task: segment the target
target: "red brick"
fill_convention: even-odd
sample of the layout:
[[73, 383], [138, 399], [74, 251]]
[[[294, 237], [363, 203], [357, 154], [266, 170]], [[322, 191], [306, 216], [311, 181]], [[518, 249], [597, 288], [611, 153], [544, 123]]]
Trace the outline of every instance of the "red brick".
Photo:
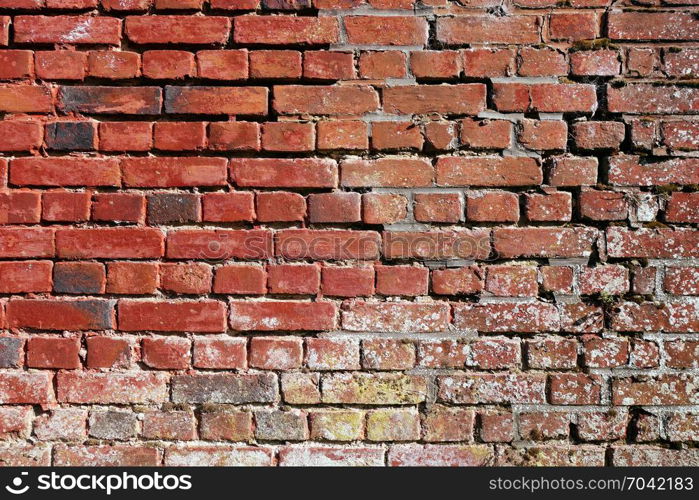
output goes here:
[[587, 84], [566, 84], [544, 83], [531, 84], [519, 83], [493, 83], [493, 100], [497, 110], [505, 112], [524, 112], [531, 111], [559, 113], [564, 112], [579, 112], [588, 113], [593, 111], [597, 105], [595, 86]]
[[202, 439], [219, 441], [223, 440], [228, 441], [252, 441], [253, 427], [252, 416], [250, 412], [238, 411], [212, 411], [201, 413], [201, 419], [200, 430]]
[[260, 125], [253, 122], [215, 122], [209, 124], [209, 148], [214, 150], [251, 151], [259, 151], [261, 146], [260, 143]]
[[335, 161], [330, 159], [304, 158], [289, 159], [239, 158], [230, 161], [231, 176], [236, 185], [243, 187], [274, 187], [297, 188], [307, 187], [314, 188], [337, 186], [337, 166]]
[[693, 405], [696, 400], [696, 393], [694, 387], [696, 376], [688, 375], [666, 374], [648, 378], [637, 381], [629, 377], [617, 379], [613, 383], [613, 404], [621, 406], [636, 405], [645, 405], [652, 406]]
[[460, 84], [456, 85], [422, 85], [387, 87], [383, 92], [383, 103], [384, 111], [396, 114], [427, 114], [431, 113], [458, 114], [477, 114], [485, 109], [486, 90], [484, 84]]
[[212, 300], [202, 301], [182, 301], [174, 302], [150, 300], [139, 300], [121, 299], [118, 306], [119, 329], [123, 331], [138, 331], [142, 330], [165, 331], [214, 332], [222, 332], [226, 330], [225, 321], [226, 309], [224, 303]]
[[699, 89], [692, 87], [685, 87], [666, 85], [655, 85], [640, 83], [636, 84], [628, 84], [617, 89], [611, 84], [607, 86], [607, 106], [610, 112], [662, 114], [696, 113], [699, 108]]
[[154, 146], [156, 149], [177, 151], [184, 150], [195, 150], [204, 148], [206, 143], [206, 124], [202, 122], [157, 122], [154, 128]]
[[157, 369], [185, 369], [189, 367], [190, 359], [191, 341], [180, 337], [149, 337], [142, 340], [142, 361], [149, 367]]
[[546, 291], [568, 294], [572, 293], [573, 281], [573, 268], [566, 266], [546, 266], [540, 268], [543, 286]]
[[380, 239], [379, 234], [373, 231], [331, 230], [286, 229], [276, 232], [275, 237], [275, 255], [294, 260], [302, 259], [325, 260], [343, 260], [348, 259], [371, 260], [376, 259], [380, 252]]
[[59, 372], [57, 376], [57, 398], [59, 402], [85, 404], [133, 404], [156, 403], [161, 404], [167, 400], [166, 378], [162, 374], [151, 372], [98, 372], [73, 371], [69, 372]]
[[145, 197], [139, 194], [121, 193], [101, 193], [94, 195], [92, 207], [92, 216], [93, 220], [103, 221], [124, 222], [131, 222], [136, 223], [144, 221], [146, 208]]
[[554, 191], [546, 194], [525, 194], [525, 200], [526, 216], [531, 221], [567, 221], [571, 220], [572, 212], [572, 198], [571, 193]]
[[512, 296], [519, 297], [534, 296], [538, 295], [537, 271], [535, 267], [531, 266], [497, 265], [487, 267], [485, 289], [494, 295], [499, 296]]
[[321, 121], [317, 123], [317, 148], [320, 150], [333, 150], [337, 149], [358, 150], [368, 149], [369, 145], [368, 136], [368, 124], [361, 121], [343, 120]]
[[54, 235], [54, 230], [49, 228], [32, 228], [20, 227], [16, 228], [4, 227], [0, 227], [0, 257], [7, 258], [50, 257], [55, 256]]
[[466, 218], [473, 221], [512, 222], [519, 220], [519, 205], [518, 196], [514, 193], [495, 191], [472, 191], [467, 195], [466, 204]]
[[27, 366], [34, 368], [75, 369], [81, 366], [79, 355], [80, 345], [79, 338], [65, 338], [31, 337], [27, 343]]
[[398, 222], [406, 218], [407, 214], [407, 199], [402, 195], [394, 194], [369, 193], [362, 195], [362, 201], [363, 221], [369, 224], [388, 224]]
[[44, 192], [42, 196], [42, 219], [46, 221], [69, 222], [76, 222], [88, 220], [90, 215], [91, 192], [66, 192], [56, 191], [54, 192]]
[[10, 183], [18, 185], [65, 186], [121, 186], [121, 175], [118, 161], [113, 159], [91, 158], [80, 158], [62, 157], [60, 158], [17, 158], [12, 160], [10, 164]]
[[434, 174], [432, 165], [428, 161], [421, 159], [390, 157], [385, 157], [372, 160], [352, 159], [341, 161], [341, 184], [345, 187], [424, 187], [432, 185]]
[[696, 77], [699, 73], [699, 62], [697, 58], [699, 54], [696, 49], [687, 48], [676, 51], [672, 49], [663, 52], [663, 60], [666, 74], [673, 77]]
[[0, 399], [3, 405], [16, 404], [46, 404], [54, 401], [52, 382], [52, 378], [49, 372], [4, 372], [0, 374]]
[[555, 374], [550, 376], [549, 400], [552, 404], [563, 405], [595, 405], [600, 403], [601, 391], [601, 381], [598, 376], [574, 373], [568, 374]]
[[380, 150], [393, 150], [414, 149], [418, 150], [422, 149], [424, 140], [419, 126], [411, 122], [373, 122], [371, 128], [371, 144], [373, 149]]
[[0, 263], [0, 293], [50, 292], [52, 288], [52, 270], [53, 264], [49, 261], [5, 261]]
[[545, 399], [546, 375], [540, 374], [479, 373], [470, 375], [438, 376], [437, 380], [438, 386], [438, 400], [457, 404], [500, 403], [543, 403]]
[[544, 331], [558, 330], [559, 322], [559, 313], [553, 305], [540, 302], [530, 304], [526, 303], [500, 303], [478, 304], [459, 303], [454, 305], [454, 325], [458, 328], [467, 328], [474, 329], [480, 332], [513, 332], [532, 333]]
[[573, 133], [576, 145], [578, 148], [591, 150], [596, 149], [618, 149], [623, 141], [625, 136], [625, 127], [623, 123], [615, 122], [603, 122], [591, 121], [589, 122], [578, 122], [573, 125]]
[[699, 295], [699, 267], [687, 266], [689, 267], [667, 267], [666, 269], [663, 288], [671, 294], [680, 295]]
[[356, 78], [356, 73], [354, 65], [354, 58], [352, 52], [327, 51], [307, 51], [304, 53], [303, 72], [303, 78], [323, 80], [348, 80]]
[[79, 294], [99, 294], [104, 293], [106, 280], [104, 265], [100, 263], [92, 262], [57, 262], [53, 269], [53, 290], [60, 293]]
[[56, 447], [54, 461], [55, 465], [68, 466], [154, 466], [161, 463], [161, 454], [158, 449], [144, 446], [120, 445], [86, 446], [62, 444]]
[[168, 50], [150, 50], [143, 53], [143, 76], [152, 79], [181, 79], [195, 75], [194, 53], [184, 51]]
[[157, 258], [162, 256], [164, 251], [164, 235], [160, 230], [152, 228], [70, 228], [66, 229], [58, 229], [56, 233], [56, 247], [58, 255], [63, 258], [73, 259], [86, 258]]
[[460, 122], [460, 140], [467, 147], [475, 149], [506, 149], [510, 147], [512, 142], [512, 126], [511, 122], [504, 120], [481, 120], [465, 119]]
[[598, 158], [589, 157], [557, 156], [550, 159], [550, 168], [548, 176], [548, 180], [551, 185], [560, 187], [567, 186], [592, 185], [597, 184], [598, 172]]
[[667, 205], [666, 212], [666, 220], [673, 222], [699, 222], [699, 194], [695, 193], [673, 193]]
[[480, 435], [481, 439], [485, 442], [508, 442], [512, 441], [514, 433], [514, 423], [512, 415], [508, 414], [503, 414], [485, 413], [480, 415], [480, 426], [481, 424]]
[[296, 79], [301, 77], [302, 73], [302, 57], [301, 52], [292, 50], [260, 50], [250, 52], [249, 59], [249, 76], [252, 78], [267, 78], [274, 79], [289, 78]]
[[376, 290], [378, 294], [385, 295], [410, 296], [427, 295], [428, 287], [428, 280], [429, 272], [427, 268], [411, 266], [385, 266], [381, 265], [375, 267], [376, 275]]
[[621, 228], [612, 227], [607, 229], [607, 250], [610, 257], [633, 258], [671, 258], [694, 257], [699, 256], [699, 231], [662, 229], [640, 229], [633, 231]]
[[86, 342], [87, 346], [87, 356], [86, 367], [91, 368], [128, 368], [131, 361], [132, 353], [132, 346], [128, 339], [102, 336], [92, 336], [87, 338]]
[[629, 357], [629, 347], [628, 340], [624, 338], [604, 338], [590, 335], [588, 336], [583, 336], [583, 353], [585, 366], [596, 368], [614, 368], [626, 365]]
[[577, 51], [570, 54], [571, 73], [575, 75], [584, 76], [615, 76], [620, 74], [620, 54], [615, 50], [604, 50]]
[[115, 294], [125, 294], [144, 295], [154, 293], [157, 287], [158, 279], [158, 264], [149, 262], [109, 262], [107, 265], [107, 292]]
[[114, 114], [137, 115], [155, 115], [161, 113], [162, 91], [159, 87], [134, 87], [78, 86], [61, 86], [58, 90], [57, 108], [65, 112], [75, 112], [89, 114]]
[[0, 193], [0, 222], [5, 224], [39, 223], [41, 216], [41, 193], [37, 191], [18, 189]]
[[197, 64], [197, 77], [202, 78], [220, 80], [242, 80], [248, 78], [248, 51], [244, 49], [239, 50], [205, 50], [197, 52], [196, 56]]
[[270, 370], [288, 370], [301, 367], [303, 355], [302, 339], [297, 337], [287, 337], [283, 338], [275, 337], [252, 337], [250, 344], [250, 350], [249, 361], [251, 367], [256, 368]]
[[206, 158], [202, 157], [182, 158], [163, 158], [149, 157], [147, 158], [126, 158], [121, 160], [124, 184], [130, 187], [176, 187], [199, 186], [221, 186], [227, 184], [227, 161], [223, 158]]
[[429, 78], [446, 79], [458, 77], [461, 71], [461, 59], [460, 54], [456, 51], [418, 51], [410, 53], [410, 65], [412, 73], [418, 78]]
[[377, 45], [418, 46], [427, 44], [428, 34], [428, 25], [426, 19], [421, 17], [387, 16], [348, 16], [343, 18], [348, 41], [350, 44], [365, 45]]
[[311, 123], [289, 122], [269, 122], [262, 125], [261, 148], [267, 151], [288, 152], [296, 152], [313, 151], [315, 148], [315, 126]]
[[57, 298], [55, 299], [11, 299], [7, 305], [7, 320], [10, 328], [33, 328], [43, 330], [101, 330], [112, 329], [114, 325], [114, 301], [99, 299], [80, 299], [74, 300]]
[[165, 92], [164, 109], [167, 114], [201, 114], [224, 115], [266, 115], [268, 110], [267, 103], [268, 90], [263, 87], [214, 87], [198, 86], [194, 87], [180, 86], [165, 86]]
[[596, 38], [599, 31], [599, 18], [595, 12], [571, 12], [569, 13], [554, 13], [550, 15], [549, 22], [549, 33], [552, 40], [566, 40], [573, 41]]
[[286, 85], [273, 87], [273, 109], [281, 115], [297, 114], [330, 115], [361, 114], [379, 110], [379, 98], [377, 93], [372, 87], [364, 86], [331, 86]]
[[482, 290], [484, 285], [483, 281], [483, 277], [480, 271], [476, 266], [459, 268], [436, 270], [432, 271], [432, 291], [437, 294], [444, 295], [455, 295], [476, 293]]
[[94, 77], [112, 79], [123, 79], [134, 78], [140, 76], [141, 57], [138, 53], [125, 51], [90, 51], [88, 54], [88, 75]]
[[359, 70], [362, 78], [369, 79], [403, 78], [407, 75], [406, 57], [405, 53], [400, 51], [369, 51], [360, 53], [359, 64]]
[[358, 193], [346, 192], [335, 192], [331, 193], [310, 194], [308, 198], [308, 207], [309, 221], [313, 223], [326, 223], [335, 222], [340, 223], [357, 222], [361, 220], [361, 195]]
[[597, 230], [590, 228], [523, 228], [495, 228], [494, 233], [494, 250], [501, 258], [524, 257], [563, 257], [590, 256], [598, 236]]
[[384, 232], [384, 254], [387, 259], [394, 259], [417, 258], [431, 260], [442, 260], [459, 258], [464, 259], [486, 259], [490, 253], [490, 230], [477, 228], [470, 230], [455, 230], [412, 232]]
[[267, 276], [265, 271], [261, 266], [239, 265], [228, 265], [216, 269], [215, 277], [213, 287], [214, 293], [241, 294], [265, 294], [267, 291]]
[[50, 89], [45, 86], [18, 84], [20, 85], [0, 85], [0, 111], [18, 113], [41, 113], [52, 112], [54, 107], [53, 101]]
[[304, 197], [298, 193], [284, 192], [261, 192], [256, 195], [256, 209], [257, 219], [262, 222], [304, 221], [306, 213], [306, 202]]
[[315, 264], [275, 264], [277, 265], [267, 265], [268, 287], [269, 293], [280, 294], [315, 294], [319, 291], [320, 283], [320, 267]]
[[553, 76], [566, 75], [568, 72], [568, 62], [566, 61], [565, 54], [557, 50], [549, 48], [539, 48], [525, 47], [520, 49], [519, 54], [519, 65], [518, 72], [520, 76], [530, 77]]
[[438, 157], [436, 165], [436, 181], [439, 186], [515, 186], [538, 185], [542, 183], [542, 168], [534, 158], [524, 157], [445, 157]]
[[281, 45], [294, 45], [299, 44], [310, 45], [335, 43], [339, 41], [339, 28], [337, 19], [333, 17], [324, 17], [268, 16], [247, 15], [234, 18], [233, 34], [235, 43], [252, 44]]
[[639, 332], [662, 331], [673, 333], [693, 332], [699, 325], [699, 316], [697, 312], [698, 304], [690, 303], [667, 303], [659, 305], [651, 302], [645, 302], [641, 304], [630, 302], [618, 302], [611, 316], [611, 328], [616, 331], [629, 332]]
[[518, 131], [518, 139], [521, 145], [528, 149], [537, 150], [565, 150], [568, 136], [567, 122], [556, 120], [535, 120], [525, 119], [520, 122], [520, 127]]
[[360, 348], [358, 340], [341, 340], [322, 338], [306, 338], [306, 352], [304, 362], [309, 369], [316, 370], [356, 370], [360, 368]]
[[437, 40], [451, 45], [486, 43], [493, 44], [535, 44], [540, 42], [540, 27], [542, 23], [542, 18], [536, 16], [514, 15], [499, 17], [488, 15], [468, 15], [470, 16], [441, 17], [437, 19]]
[[181, 294], [206, 294], [210, 292], [212, 287], [212, 275], [211, 266], [204, 263], [162, 263], [160, 266], [160, 287], [164, 290]]
[[33, 61], [33, 52], [29, 50], [0, 50], [0, 62], [3, 66], [0, 70], [0, 79], [19, 79], [28, 78], [32, 76], [34, 68]]
[[230, 306], [230, 324], [232, 329], [238, 331], [248, 331], [253, 330], [266, 331], [287, 330], [298, 331], [333, 330], [336, 326], [336, 306], [330, 302], [271, 301], [259, 302], [253, 302], [231, 301]]
[[163, 412], [155, 411], [145, 412], [143, 423], [143, 436], [147, 439], [156, 439], [186, 441], [195, 439], [196, 435], [196, 420], [192, 412], [186, 411], [171, 411]]
[[322, 291], [324, 295], [333, 296], [348, 297], [369, 296], [374, 294], [374, 270], [370, 267], [336, 267], [324, 266], [322, 269]]
[[463, 67], [464, 75], [468, 77], [503, 77], [511, 75], [514, 72], [515, 52], [511, 49], [471, 48], [460, 51], [463, 58]]
[[356, 300], [343, 305], [342, 316], [342, 328], [351, 331], [386, 332], [428, 332], [445, 331], [449, 322], [449, 308], [447, 304], [442, 302], [427, 303], [391, 302], [375, 303]]
[[125, 19], [125, 32], [131, 42], [138, 44], [222, 44], [226, 42], [231, 28], [231, 23], [228, 18], [215, 16], [189, 16], [162, 15], [158, 16], [130, 16]]
[[661, 125], [661, 134], [663, 138], [663, 143], [673, 149], [686, 150], [695, 150], [699, 149], [699, 122], [671, 121], [664, 121]]
[[616, 40], [699, 40], [699, 30], [691, 13], [687, 12], [659, 12], [627, 11], [611, 11], [608, 18], [608, 30], [610, 38]]
[[193, 360], [193, 364], [196, 368], [213, 369], [243, 369], [247, 368], [247, 340], [244, 338], [232, 338], [228, 337], [222, 338], [198, 338], [194, 340]]
[[99, 125], [100, 149], [106, 151], [148, 151], [152, 146], [152, 136], [153, 124], [145, 122], [101, 122]]
[[55, 16], [23, 15], [14, 17], [14, 40], [18, 43], [78, 44], [100, 44], [119, 45], [121, 36], [121, 20], [116, 18], [96, 16]]
[[83, 52], [64, 50], [59, 51], [37, 51], [35, 54], [35, 67], [37, 77], [46, 80], [84, 80], [87, 67], [87, 55]]
[[0, 122], [0, 151], [30, 151], [41, 146], [43, 139], [43, 128], [39, 122], [19, 120], [8, 120]]
[[578, 355], [578, 344], [576, 340], [563, 338], [551, 337], [543, 337], [526, 341], [526, 350], [528, 366], [535, 369], [571, 369], [576, 367]]

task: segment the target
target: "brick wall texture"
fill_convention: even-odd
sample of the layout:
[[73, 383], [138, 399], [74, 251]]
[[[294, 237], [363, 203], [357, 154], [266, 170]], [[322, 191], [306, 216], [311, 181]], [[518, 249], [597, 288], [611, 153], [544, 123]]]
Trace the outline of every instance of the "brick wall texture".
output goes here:
[[699, 465], [699, 4], [694, 0], [80, 0], [0, 0], [0, 464], [18, 465]]

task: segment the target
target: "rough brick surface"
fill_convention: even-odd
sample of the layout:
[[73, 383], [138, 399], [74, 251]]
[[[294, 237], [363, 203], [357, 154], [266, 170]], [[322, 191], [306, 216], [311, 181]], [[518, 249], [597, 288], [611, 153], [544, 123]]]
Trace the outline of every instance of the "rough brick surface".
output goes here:
[[696, 0], [458, 0], [3, 0], [0, 28], [0, 442], [0, 465], [697, 465], [699, 436], [699, 12]]

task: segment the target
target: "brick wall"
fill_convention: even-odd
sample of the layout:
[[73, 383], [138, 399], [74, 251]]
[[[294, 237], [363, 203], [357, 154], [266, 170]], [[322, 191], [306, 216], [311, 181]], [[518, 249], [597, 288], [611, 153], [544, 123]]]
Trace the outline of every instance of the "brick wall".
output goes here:
[[271, 465], [327, 464], [400, 465], [699, 465], [699, 192], [699, 26], [696, 0], [422, 0], [53, 0], [0, 0], [0, 354], [0, 463], [7, 465]]

